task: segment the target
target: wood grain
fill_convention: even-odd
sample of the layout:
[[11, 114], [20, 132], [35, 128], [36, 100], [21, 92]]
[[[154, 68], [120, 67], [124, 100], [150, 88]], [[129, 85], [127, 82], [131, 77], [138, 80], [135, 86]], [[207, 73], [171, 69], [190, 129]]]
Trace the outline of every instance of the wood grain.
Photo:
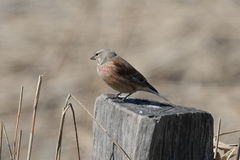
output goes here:
[[[207, 112], [191, 108], [179, 106], [172, 106], [168, 104], [159, 102], [140, 99], [127, 99], [124, 103], [117, 100], [112, 99], [113, 95], [102, 95], [96, 99], [94, 114], [96, 118], [107, 130], [111, 137], [119, 143], [119, 144], [133, 160], [213, 160], [213, 117]], [[92, 160], [124, 160], [125, 156], [120, 152], [116, 148], [104, 132], [93, 123], [93, 147]]]

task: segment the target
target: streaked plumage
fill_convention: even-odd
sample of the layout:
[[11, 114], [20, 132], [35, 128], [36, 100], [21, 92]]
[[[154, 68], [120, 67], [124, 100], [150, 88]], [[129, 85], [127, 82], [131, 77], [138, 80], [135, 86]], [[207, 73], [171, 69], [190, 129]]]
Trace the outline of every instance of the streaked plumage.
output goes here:
[[98, 65], [97, 67], [97, 71], [100, 77], [111, 87], [115, 90], [121, 92], [116, 96], [118, 96], [122, 93], [128, 93], [128, 95], [123, 99], [125, 99], [133, 93], [137, 91], [144, 91], [152, 93], [168, 101], [165, 97], [161, 96], [159, 92], [151, 85], [148, 82], [145, 77], [130, 64], [125, 60], [109, 49], [102, 49], [98, 51], [97, 51], [95, 55], [90, 59], [93, 60], [97, 60]]

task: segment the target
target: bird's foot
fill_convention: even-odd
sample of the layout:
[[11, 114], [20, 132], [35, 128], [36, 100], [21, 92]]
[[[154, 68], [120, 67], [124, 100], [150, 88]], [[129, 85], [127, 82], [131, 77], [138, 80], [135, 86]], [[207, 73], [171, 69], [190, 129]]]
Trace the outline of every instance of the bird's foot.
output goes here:
[[117, 94], [114, 96], [110, 98], [114, 99], [122, 99], [119, 97], [121, 94], [121, 92]]
[[116, 101], [120, 101], [124, 98], [120, 97], [118, 97], [122, 94], [120, 93], [117, 94], [112, 96], [110, 96], [105, 99], [111, 99], [115, 101], [118, 100]]
[[129, 93], [127, 96], [123, 97], [119, 97], [122, 93], [121, 92], [119, 93], [115, 96], [111, 97], [108, 97], [108, 99], [112, 99], [114, 101], [119, 103], [123, 103], [126, 102], [127, 98], [133, 93]]
[[123, 97], [124, 98], [119, 97], [115, 97], [114, 99], [113, 97], [113, 101], [119, 103], [124, 103], [126, 99]]

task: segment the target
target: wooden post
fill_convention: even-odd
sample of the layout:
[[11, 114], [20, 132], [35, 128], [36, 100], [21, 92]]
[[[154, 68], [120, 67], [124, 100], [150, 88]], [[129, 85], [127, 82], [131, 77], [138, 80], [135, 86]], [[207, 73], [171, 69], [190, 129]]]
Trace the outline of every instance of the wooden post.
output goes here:
[[[124, 102], [120, 102], [111, 98], [114, 95], [102, 95], [97, 98], [95, 105], [95, 117], [107, 131], [110, 136], [123, 148], [132, 160], [213, 160], [213, 119], [210, 113], [192, 108], [177, 106], [172, 106], [165, 103], [139, 99], [128, 99]], [[92, 160], [125, 160], [126, 158], [123, 153], [118, 150], [116, 145], [113, 144], [107, 134], [94, 123], [93, 126], [93, 147]]]

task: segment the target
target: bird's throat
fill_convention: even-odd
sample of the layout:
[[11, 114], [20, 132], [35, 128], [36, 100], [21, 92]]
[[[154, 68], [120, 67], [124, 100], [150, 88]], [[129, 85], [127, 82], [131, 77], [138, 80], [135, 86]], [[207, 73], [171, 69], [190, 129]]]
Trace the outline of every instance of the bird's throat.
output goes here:
[[111, 76], [111, 69], [112, 69], [109, 65], [105, 64], [103, 65], [98, 65], [97, 70], [98, 73], [100, 77], [102, 77], [104, 79]]

